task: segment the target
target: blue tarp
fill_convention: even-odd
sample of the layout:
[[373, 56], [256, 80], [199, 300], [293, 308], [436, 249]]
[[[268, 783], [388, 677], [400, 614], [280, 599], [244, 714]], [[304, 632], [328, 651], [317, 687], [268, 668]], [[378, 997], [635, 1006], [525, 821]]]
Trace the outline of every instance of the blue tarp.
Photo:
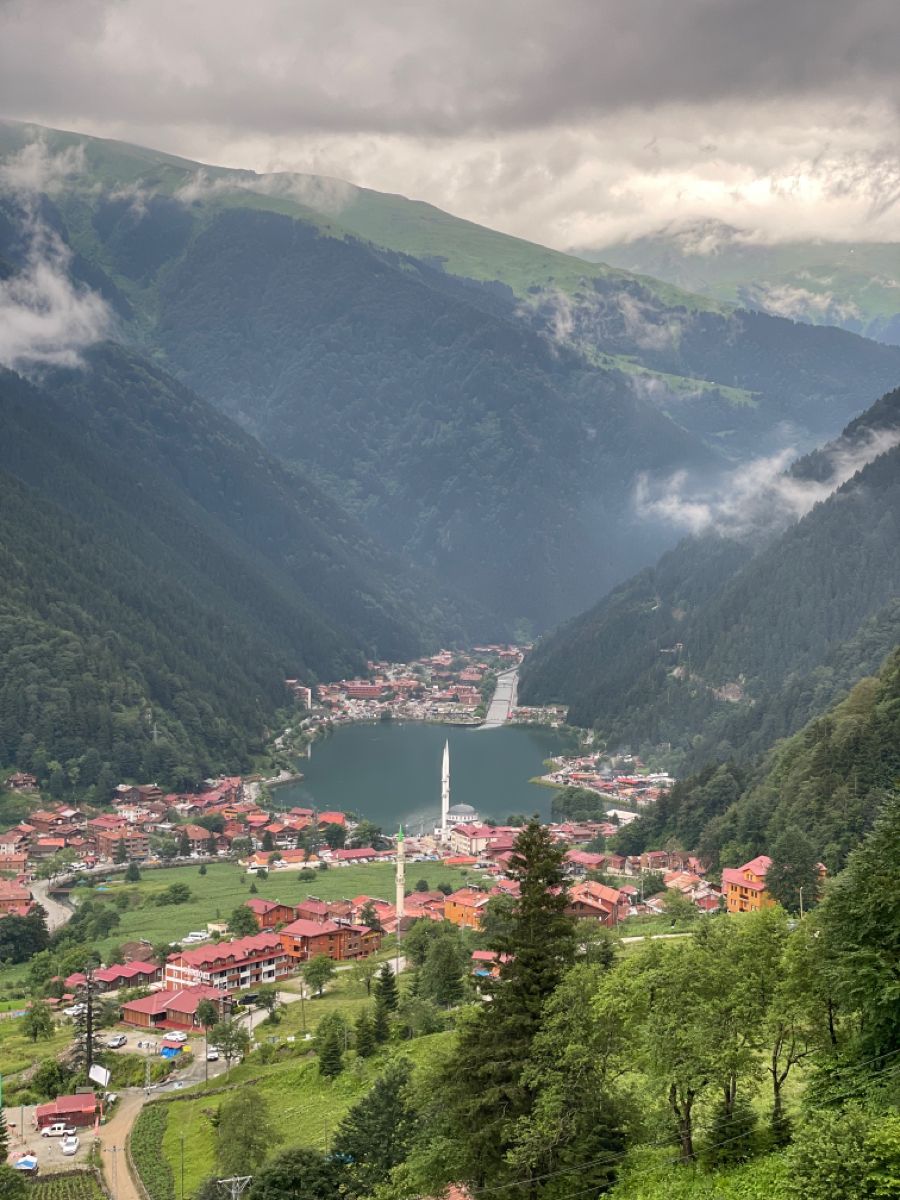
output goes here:
[[173, 1059], [177, 1054], [181, 1053], [182, 1047], [163, 1047], [160, 1051], [160, 1055], [167, 1059]]

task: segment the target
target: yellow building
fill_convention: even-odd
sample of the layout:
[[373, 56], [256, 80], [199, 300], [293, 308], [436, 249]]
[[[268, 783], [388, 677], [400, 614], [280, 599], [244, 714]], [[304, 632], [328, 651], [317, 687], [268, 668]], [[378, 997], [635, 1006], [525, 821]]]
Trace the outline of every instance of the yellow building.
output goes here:
[[765, 878], [772, 861], [767, 855], [760, 855], [738, 868], [724, 868], [722, 872], [722, 885], [726, 903], [726, 908], [729, 913], [756, 911], [772, 906], [776, 903], [765, 889]]

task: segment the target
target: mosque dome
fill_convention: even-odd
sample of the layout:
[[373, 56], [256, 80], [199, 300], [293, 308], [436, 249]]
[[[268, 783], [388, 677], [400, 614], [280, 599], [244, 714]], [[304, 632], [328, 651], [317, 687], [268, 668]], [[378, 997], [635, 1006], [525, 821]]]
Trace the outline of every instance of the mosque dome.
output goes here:
[[467, 804], [462, 803], [453, 805], [448, 810], [447, 817], [449, 824], [458, 824], [474, 822], [478, 821], [478, 814], [475, 808]]

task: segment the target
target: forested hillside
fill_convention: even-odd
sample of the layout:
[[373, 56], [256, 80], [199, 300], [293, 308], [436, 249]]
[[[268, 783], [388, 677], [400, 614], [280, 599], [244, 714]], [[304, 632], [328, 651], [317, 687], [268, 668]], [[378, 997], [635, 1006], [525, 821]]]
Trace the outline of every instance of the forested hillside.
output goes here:
[[[900, 579], [900, 447], [881, 454], [781, 536], [740, 540], [713, 535], [685, 541], [653, 567], [614, 591], [597, 606], [540, 643], [524, 668], [520, 694], [523, 700], [568, 702], [572, 722], [594, 727], [611, 749], [625, 745], [646, 751], [670, 750], [679, 769], [736, 756], [745, 761], [800, 725], [868, 671], [874, 671], [898, 638]], [[900, 392], [893, 392], [847, 429], [844, 444], [853, 444], [869, 430], [890, 430], [900, 424]], [[821, 459], [814, 454], [794, 469], [815, 479]]]
[[[118, 320], [118, 336], [141, 346], [213, 403], [235, 416], [274, 453], [302, 467], [376, 536], [459, 587], [512, 626], [521, 617], [540, 629], [572, 613], [649, 561], [671, 543], [671, 530], [634, 515], [634, 489], [641, 474], [664, 477], [683, 469], [697, 479], [790, 439], [803, 448], [834, 434], [848, 418], [900, 378], [900, 351], [845, 334], [731, 309], [645, 278], [593, 264], [465, 223], [426, 205], [311, 176], [264, 176], [212, 168], [120, 143], [9, 124], [0, 126], [0, 155], [8, 163], [37, 146], [52, 167], [53, 185], [32, 202], [42, 222], [72, 249], [72, 277], [103, 295]], [[16, 192], [0, 196], [0, 256], [21, 267], [29, 254]]]
[[371, 543], [318, 489], [268, 456], [256, 442], [162, 371], [112, 345], [92, 351], [85, 369], [50, 371], [38, 389], [11, 372], [0, 373], [0, 487], [3, 680], [0, 684], [0, 760], [28, 768], [53, 758], [85, 786], [103, 778], [138, 775], [170, 782], [195, 781], [215, 768], [243, 769], [278, 707], [285, 703], [284, 676], [334, 677], [364, 669], [367, 654], [410, 655], [463, 633], [459, 607]]
[[833, 871], [842, 867], [849, 852], [862, 840], [889, 794], [897, 789], [900, 778], [900, 650], [894, 650], [877, 675], [860, 680], [845, 698], [808, 722], [802, 730], [779, 744], [761, 761], [741, 767], [732, 762], [708, 768], [676, 784], [673, 790], [618, 836], [623, 847], [631, 854], [672, 841], [698, 850], [712, 865], [745, 862], [761, 853], [769, 853], [787, 831], [799, 828], [811, 842], [814, 852]]

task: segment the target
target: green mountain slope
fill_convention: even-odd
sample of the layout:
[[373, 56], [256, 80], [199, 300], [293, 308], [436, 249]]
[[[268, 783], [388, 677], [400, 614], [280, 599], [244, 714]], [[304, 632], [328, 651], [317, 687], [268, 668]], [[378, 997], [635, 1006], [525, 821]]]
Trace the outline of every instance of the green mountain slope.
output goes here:
[[743, 231], [710, 220], [681, 229], [581, 252], [585, 258], [596, 259], [629, 271], [644, 272], [717, 302], [730, 303], [818, 325], [834, 325], [896, 346], [900, 340], [900, 246], [893, 243], [789, 242], [767, 245]]
[[[869, 400], [900, 379], [900, 352], [835, 330], [814, 329], [758, 314], [738, 312], [636, 276], [603, 269], [464, 222], [429, 207], [317, 177], [264, 176], [205, 167], [124, 144], [47, 131], [35, 151], [33, 126], [0, 125], [0, 155], [15, 166], [29, 152], [62, 166], [39, 203], [40, 219], [71, 247], [73, 277], [104, 295], [118, 316], [120, 337], [135, 344], [249, 429], [274, 453], [298, 465], [390, 547], [428, 568], [512, 625], [521, 617], [540, 629], [570, 614], [650, 560], [670, 542], [670, 530], [636, 518], [632, 496], [640, 476], [686, 470], [703, 477], [729, 462], [781, 447], [786, 438], [804, 448], [832, 435]], [[0, 255], [21, 266], [27, 253], [14, 192], [0, 197]]]
[[900, 783], [900, 650], [894, 650], [877, 673], [859, 680], [846, 697], [823, 712], [749, 768], [741, 771], [730, 764], [708, 769], [680, 783], [628, 829], [627, 836], [635, 852], [673, 840], [698, 849], [713, 863], [739, 863], [770, 850], [780, 834], [793, 825], [805, 831], [818, 853], [832, 872], [843, 866], [847, 856], [871, 826], [883, 802]]
[[410, 655], [446, 637], [462, 636], [457, 610], [400, 562], [394, 563], [317, 489], [269, 457], [258, 444], [164, 372], [111, 345], [90, 352], [87, 369], [50, 372], [38, 389], [8, 371], [0, 374], [0, 478], [4, 500], [0, 512], [3, 682], [0, 691], [0, 760], [25, 763], [37, 752], [75, 766], [90, 752], [87, 784], [106, 762], [113, 773], [197, 779], [214, 767], [241, 767], [283, 699], [285, 674], [312, 679], [363, 670], [367, 654]]
[[[689, 540], [541, 643], [527, 662], [519, 692], [524, 701], [556, 699], [570, 704], [573, 722], [594, 726], [611, 746], [629, 745], [647, 750], [671, 749], [679, 767], [742, 754], [745, 758], [793, 730], [878, 661], [897, 640], [900, 586], [900, 446], [876, 458], [797, 523], [777, 537], [736, 540], [713, 535]], [[900, 392], [893, 392], [847, 429], [839, 448], [848, 449], [873, 430], [900, 430]], [[799, 477], [815, 478], [822, 468], [822, 457], [814, 454], [794, 469]]]

